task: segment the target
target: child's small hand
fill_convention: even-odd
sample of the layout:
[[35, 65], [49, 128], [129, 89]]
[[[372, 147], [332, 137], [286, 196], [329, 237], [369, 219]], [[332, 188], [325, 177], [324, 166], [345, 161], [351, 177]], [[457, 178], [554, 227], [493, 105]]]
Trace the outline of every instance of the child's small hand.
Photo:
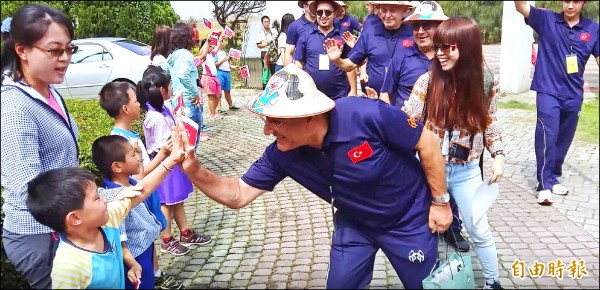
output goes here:
[[140, 280], [142, 276], [142, 268], [140, 264], [139, 263], [135, 263], [135, 265], [133, 265], [127, 273], [127, 277], [132, 284], [136, 285], [136, 283], [140, 282]]
[[172, 138], [170, 136], [169, 138], [161, 147], [159, 153], [160, 154], [165, 157], [169, 155], [173, 146]]
[[141, 195], [142, 186], [136, 186], [131, 186], [122, 188], [119, 193], [115, 196], [114, 200], [120, 200], [122, 199], [135, 197]]

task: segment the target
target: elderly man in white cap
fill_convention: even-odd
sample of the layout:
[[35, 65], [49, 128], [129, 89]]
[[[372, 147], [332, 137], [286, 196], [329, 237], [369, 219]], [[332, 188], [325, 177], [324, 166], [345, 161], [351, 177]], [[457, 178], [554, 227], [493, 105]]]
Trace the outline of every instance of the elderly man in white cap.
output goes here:
[[[414, 13], [406, 18], [403, 22], [411, 25], [413, 29], [414, 45], [407, 47], [403, 47], [392, 59], [381, 90], [380, 99], [397, 107], [401, 108], [409, 97], [415, 83], [421, 75], [429, 70], [431, 66], [431, 62], [435, 55], [433, 44], [433, 37], [439, 24], [448, 18], [444, 13], [442, 8], [436, 1], [423, 1], [417, 8]], [[457, 218], [453, 222], [450, 230], [444, 233], [444, 237], [449, 244], [453, 246], [456, 250], [463, 252], [468, 252], [470, 248], [469, 244], [461, 233], [462, 224], [461, 220]], [[451, 201], [452, 210], [454, 216], [459, 217], [459, 212], [455, 202]], [[366, 95], [370, 97], [377, 97], [371, 89]]]
[[[379, 14], [383, 24], [375, 24], [368, 29], [364, 30], [347, 58], [341, 58], [342, 51], [336, 44], [334, 40], [327, 40], [325, 44], [330, 61], [343, 70], [347, 72], [352, 70], [367, 61], [366, 68], [366, 86], [373, 88], [378, 94], [382, 85], [385, 73], [392, 58], [397, 50], [403, 46], [412, 46], [413, 41], [412, 28], [408, 25], [403, 25], [402, 20], [405, 15], [407, 9], [411, 7], [410, 1], [373, 1], [373, 4], [379, 4]], [[361, 72], [361, 80], [364, 76]]]
[[[179, 124], [174, 135], [174, 150], [186, 149], [186, 157], [181, 166], [195, 185], [210, 198], [231, 208], [242, 208], [267, 191], [272, 191], [285, 177], [290, 177], [324, 200], [332, 205], [334, 229], [331, 248], [327, 288], [365, 288], [372, 279], [376, 253], [380, 248], [387, 255], [406, 289], [422, 288], [422, 281], [436, 264], [438, 236], [436, 232], [443, 233], [451, 223], [452, 216], [445, 182], [444, 161], [435, 135], [401, 111], [381, 101], [365, 98], [343, 98], [333, 101], [318, 90], [308, 74], [294, 65], [288, 65], [273, 76], [264, 92], [250, 100], [247, 107], [264, 120], [264, 133], [277, 138], [241, 178], [228, 178], [219, 176], [201, 166], [186, 138], [180, 141], [179, 132], [186, 130]], [[417, 160], [415, 152], [419, 154], [421, 161]]]

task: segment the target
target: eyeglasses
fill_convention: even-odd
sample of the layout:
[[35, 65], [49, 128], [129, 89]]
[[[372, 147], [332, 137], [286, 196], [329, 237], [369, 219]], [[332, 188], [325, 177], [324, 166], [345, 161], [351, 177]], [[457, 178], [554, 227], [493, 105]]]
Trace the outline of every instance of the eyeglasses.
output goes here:
[[434, 44], [433, 47], [434, 47], [434, 51], [437, 53], [438, 50], [440, 50], [444, 53], [448, 53], [451, 48], [453, 52], [457, 47], [457, 45], [455, 44]]
[[317, 16], [323, 17], [325, 17], [323, 16], [328, 17], [332, 15], [334, 11], [328, 10], [317, 10], [316, 13]]
[[421, 27], [426, 31], [430, 30], [434, 24], [435, 23], [429, 22], [425, 22], [421, 23], [412, 23], [413, 31], [419, 31]]
[[273, 128], [277, 128], [286, 123], [288, 121], [273, 121], [265, 120], [267, 119], [262, 116], [259, 116], [263, 121], [265, 125], [267, 125]]
[[69, 56], [77, 52], [79, 46], [73, 45], [70, 47], [68, 47], [64, 49], [60, 48], [55, 49], [51, 49], [42, 47], [34, 46], [33, 47], [38, 49], [49, 53], [53, 57], [61, 57], [65, 52]]

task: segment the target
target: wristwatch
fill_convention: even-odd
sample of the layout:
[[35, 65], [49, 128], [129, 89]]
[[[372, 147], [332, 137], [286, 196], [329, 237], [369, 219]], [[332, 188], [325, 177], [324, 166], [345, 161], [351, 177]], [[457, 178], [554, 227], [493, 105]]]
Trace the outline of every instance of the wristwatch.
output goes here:
[[450, 199], [450, 194], [447, 192], [440, 197], [432, 197], [432, 203], [443, 205], [445, 205], [449, 203]]

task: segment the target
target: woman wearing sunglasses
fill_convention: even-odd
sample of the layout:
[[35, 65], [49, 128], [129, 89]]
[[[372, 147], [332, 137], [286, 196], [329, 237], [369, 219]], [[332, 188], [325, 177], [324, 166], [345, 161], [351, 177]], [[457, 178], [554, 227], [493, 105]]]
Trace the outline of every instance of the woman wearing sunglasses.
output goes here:
[[[448, 190], [458, 206], [463, 222], [473, 242], [475, 252], [480, 261], [486, 281], [485, 288], [500, 289], [498, 262], [496, 246], [486, 214], [478, 221], [472, 221], [473, 209], [476, 205], [472, 204], [474, 194], [482, 179], [478, 160], [486, 147], [494, 159], [492, 166], [492, 176], [487, 182], [491, 183], [498, 182], [503, 175], [504, 165], [504, 157], [501, 133], [495, 115], [497, 108], [497, 83], [490, 80], [494, 77], [484, 72], [482, 47], [480, 29], [476, 22], [465, 17], [447, 19], [439, 25], [433, 39], [433, 47], [435, 54], [430, 72], [423, 74], [417, 81], [408, 100], [402, 109], [412, 118], [423, 121], [426, 127], [436, 134], [446, 161], [446, 176]], [[486, 82], [492, 89], [486, 89]]]

